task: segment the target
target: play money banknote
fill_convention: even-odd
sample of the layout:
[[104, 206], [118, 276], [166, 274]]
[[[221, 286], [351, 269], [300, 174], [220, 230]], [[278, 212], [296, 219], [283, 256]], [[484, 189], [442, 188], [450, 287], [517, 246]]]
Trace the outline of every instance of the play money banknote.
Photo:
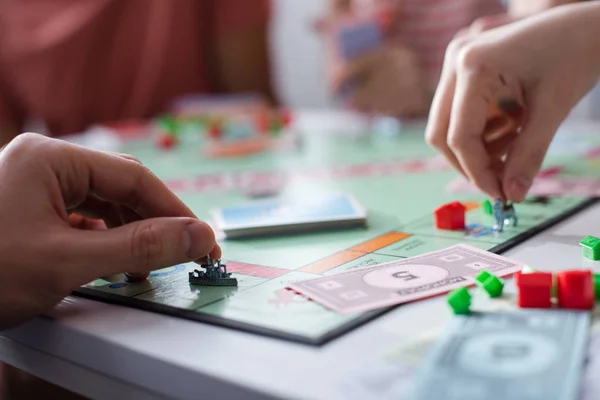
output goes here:
[[498, 276], [506, 276], [522, 269], [525, 264], [468, 245], [460, 244], [445, 249], [370, 267], [356, 269], [333, 275], [292, 283], [290, 288], [331, 309], [344, 314], [365, 312], [445, 293], [455, 288], [473, 284], [475, 276], [482, 270], [486, 270]]
[[408, 398], [414, 400], [444, 399], [449, 400], [473, 400], [477, 399], [496, 400], [575, 400], [580, 398], [580, 390], [584, 369], [589, 336], [590, 316], [587, 312], [560, 310], [520, 310], [508, 312], [477, 313], [467, 316], [456, 316], [433, 347], [428, 357], [417, 373], [412, 393]]

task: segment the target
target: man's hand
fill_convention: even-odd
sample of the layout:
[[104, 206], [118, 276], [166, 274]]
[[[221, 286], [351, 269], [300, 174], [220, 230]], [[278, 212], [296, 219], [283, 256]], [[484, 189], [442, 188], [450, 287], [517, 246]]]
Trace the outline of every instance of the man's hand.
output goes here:
[[0, 229], [3, 239], [0, 243], [0, 282], [4, 283], [0, 296], [0, 330], [15, 325], [50, 309], [72, 290], [97, 278], [127, 271], [145, 277], [150, 271], [181, 263], [195, 261], [209, 254], [214, 258], [221, 258], [221, 252], [211, 228], [196, 217], [158, 178], [132, 157], [92, 151], [65, 142], [35, 134], [27, 133], [17, 136], [0, 154]]
[[[450, 162], [479, 188], [492, 197], [518, 202], [523, 200], [541, 166], [550, 143], [558, 127], [576, 104], [596, 83], [600, 72], [600, 30], [597, 22], [600, 18], [600, 5], [593, 3], [560, 7], [474, 36], [466, 35], [453, 41], [448, 48], [440, 82], [433, 102], [426, 134], [428, 143], [444, 154]], [[510, 142], [505, 141], [490, 154], [485, 136], [493, 116], [490, 112], [500, 102], [513, 105], [510, 110], [517, 111], [519, 125], [505, 137], [512, 138]]]

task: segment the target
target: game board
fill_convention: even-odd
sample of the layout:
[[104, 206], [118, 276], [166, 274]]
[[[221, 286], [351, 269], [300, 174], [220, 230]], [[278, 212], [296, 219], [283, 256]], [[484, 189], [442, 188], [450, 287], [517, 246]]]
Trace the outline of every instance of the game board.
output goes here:
[[[293, 151], [266, 153], [231, 159], [207, 159], [202, 156], [201, 141], [191, 136], [175, 149], [166, 152], [156, 147], [149, 137], [127, 141], [120, 150], [134, 155], [165, 181], [201, 219], [210, 219], [210, 209], [252, 201], [246, 193], [249, 188], [278, 182], [281, 197], [309, 193], [342, 192], [352, 194], [368, 211], [368, 228], [254, 239], [220, 240], [224, 262], [239, 282], [238, 287], [201, 287], [188, 284], [188, 274], [197, 264], [179, 265], [153, 272], [145, 283], [128, 283], [123, 276], [104, 277], [80, 288], [74, 293], [86, 297], [308, 344], [320, 345], [387, 311], [383, 310], [354, 315], [340, 315], [284, 288], [291, 282], [408, 257], [462, 243], [500, 253], [551, 225], [591, 204], [595, 200], [582, 197], [559, 197], [548, 199], [529, 199], [516, 207], [519, 218], [519, 227], [508, 227], [501, 233], [492, 232], [494, 218], [482, 212], [478, 205], [484, 198], [480, 194], [447, 192], [446, 184], [458, 175], [423, 142], [424, 125], [407, 126], [396, 136], [371, 133], [349, 136], [344, 131], [324, 133], [318, 130], [301, 132], [301, 146]], [[450, 201], [460, 201], [467, 205], [467, 228], [463, 231], [435, 230], [433, 209]], [[556, 151], [548, 157], [548, 164], [568, 165], [577, 170], [585, 170], [595, 162], [572, 152], [569, 156]], [[589, 149], [593, 145], [586, 143], [582, 148]]]

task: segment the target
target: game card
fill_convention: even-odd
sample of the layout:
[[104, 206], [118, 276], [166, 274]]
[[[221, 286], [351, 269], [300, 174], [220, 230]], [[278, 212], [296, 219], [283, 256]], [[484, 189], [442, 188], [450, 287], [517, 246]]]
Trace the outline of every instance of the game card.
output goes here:
[[261, 235], [300, 232], [319, 229], [328, 229], [361, 226], [366, 224], [366, 210], [351, 196], [340, 194], [338, 195], [316, 196], [294, 199], [279, 199], [253, 202], [243, 205], [218, 209], [213, 212], [215, 227], [223, 232], [228, 238]]
[[475, 276], [484, 269], [498, 276], [504, 276], [520, 270], [526, 265], [468, 245], [459, 244], [445, 249], [371, 267], [356, 269], [334, 275], [293, 283], [290, 288], [329, 308], [341, 313], [358, 313], [395, 305], [447, 292], [455, 288], [473, 284]]

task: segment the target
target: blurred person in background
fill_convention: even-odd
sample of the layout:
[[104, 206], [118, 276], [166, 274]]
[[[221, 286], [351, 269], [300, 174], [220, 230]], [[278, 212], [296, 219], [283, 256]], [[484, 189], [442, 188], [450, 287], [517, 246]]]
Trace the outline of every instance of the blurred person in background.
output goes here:
[[270, 0], [85, 0], [2, 0], [0, 4], [0, 141], [2, 145], [24, 130], [25, 123], [33, 118], [41, 122], [52, 137], [81, 132], [93, 124], [148, 118], [163, 111], [176, 98], [190, 94], [254, 92], [274, 101], [270, 73], [267, 40], [268, 23], [270, 16]]
[[[42, 122], [50, 136], [59, 136], [82, 132], [92, 124], [149, 118], [164, 111], [173, 100], [189, 94], [201, 94], [251, 92], [261, 94], [270, 101], [275, 102], [271, 80], [267, 41], [271, 0], [1, 0], [0, 5], [0, 146], [4, 145], [23, 131], [28, 121], [35, 120]], [[24, 372], [0, 364], [0, 398], [20, 399], [49, 398], [71, 399], [79, 396], [33, 377]]]
[[[482, 32], [530, 16], [559, 5], [577, 2], [574, 0], [354, 0], [329, 0], [329, 9], [326, 15], [319, 19], [317, 26], [327, 48], [327, 74], [331, 92], [336, 95], [342, 95], [346, 105], [362, 112], [400, 117], [423, 117], [427, 115], [440, 76], [446, 49], [451, 40], [457, 36], [476, 35]], [[354, 58], [343, 59], [339, 37], [340, 27], [363, 23], [370, 20], [377, 22], [382, 31], [383, 39], [380, 44]]]

